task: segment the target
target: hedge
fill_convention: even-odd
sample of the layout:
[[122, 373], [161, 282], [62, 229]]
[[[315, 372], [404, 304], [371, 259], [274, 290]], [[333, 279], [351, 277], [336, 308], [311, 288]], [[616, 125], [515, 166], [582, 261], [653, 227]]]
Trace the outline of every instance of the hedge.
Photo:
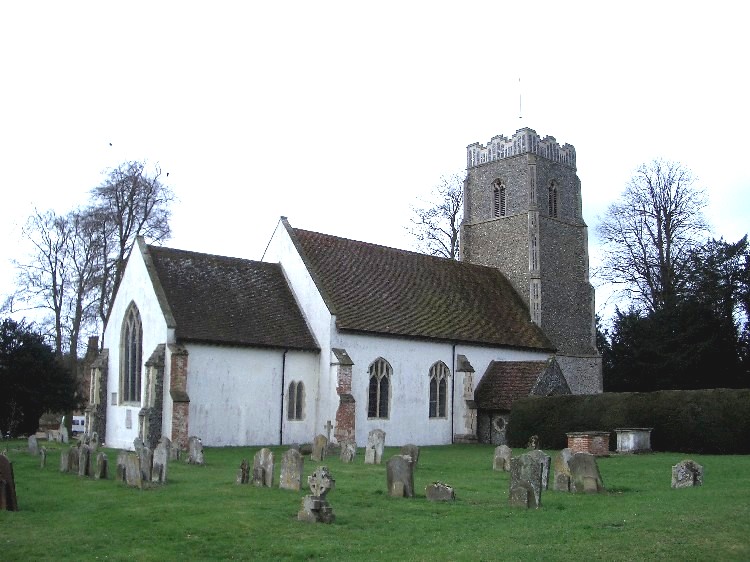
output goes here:
[[[651, 444], [653, 451], [717, 454], [750, 454], [750, 389], [710, 389], [708, 390], [662, 391], [647, 393], [607, 393], [595, 395], [574, 395], [522, 398], [513, 403], [507, 437], [511, 447], [524, 447], [531, 435], [539, 435], [540, 448], [561, 449], [567, 446], [566, 432], [581, 431], [612, 431], [617, 428], [652, 427]], [[616, 438], [613, 432], [610, 438], [610, 449], [616, 449]]]

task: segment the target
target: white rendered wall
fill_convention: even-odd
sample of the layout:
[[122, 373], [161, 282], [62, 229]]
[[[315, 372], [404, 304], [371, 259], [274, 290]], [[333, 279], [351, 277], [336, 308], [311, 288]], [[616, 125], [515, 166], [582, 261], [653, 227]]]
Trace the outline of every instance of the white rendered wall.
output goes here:
[[[354, 363], [352, 370], [352, 393], [356, 402], [356, 438], [358, 446], [366, 446], [368, 432], [374, 429], [381, 429], [386, 432], [386, 445], [398, 446], [409, 443], [421, 445], [451, 444], [454, 431], [451, 424], [455, 425], [457, 433], [463, 433], [463, 412], [456, 411], [452, 420], [451, 397], [453, 390], [460, 397], [462, 390], [462, 378], [454, 379], [454, 346], [449, 343], [440, 343], [389, 337], [348, 334], [339, 334], [334, 347], [344, 347]], [[511, 349], [456, 345], [455, 354], [464, 354], [476, 371], [474, 375], [474, 389], [480, 381], [491, 361], [546, 360], [550, 355], [546, 353]], [[370, 364], [380, 357], [386, 359], [393, 369], [388, 419], [368, 419], [367, 412]], [[451, 371], [451, 379], [447, 381], [447, 405], [445, 418], [429, 418], [429, 370], [436, 361], [443, 361]]]
[[263, 257], [264, 262], [281, 264], [285, 276], [309, 327], [321, 350], [317, 357], [318, 363], [316, 371], [317, 381], [309, 387], [315, 397], [315, 408], [308, 411], [311, 418], [313, 433], [299, 442], [309, 442], [317, 433], [325, 434], [324, 426], [327, 420], [334, 420], [339, 401], [335, 390], [337, 381], [331, 375], [330, 361], [331, 335], [333, 329], [333, 318], [288, 233], [280, 220]]
[[[205, 446], [279, 445], [282, 422], [286, 433], [284, 442], [300, 442], [294, 437], [305, 436], [304, 442], [310, 440], [312, 418], [308, 417], [301, 422], [287, 422], [285, 404], [282, 400], [282, 368], [285, 373], [283, 395], [285, 399], [290, 380], [303, 380], [306, 388], [314, 382], [314, 369], [318, 361], [317, 353], [288, 351], [284, 360], [284, 350], [190, 344], [186, 346], [189, 353], [187, 390], [190, 400], [189, 435], [199, 436]], [[306, 392], [306, 407], [311, 404]]]
[[[107, 389], [107, 426], [105, 442], [108, 447], [127, 449], [133, 449], [133, 440], [138, 436], [140, 403], [121, 404], [120, 381], [120, 343], [123, 318], [131, 302], [136, 304], [141, 318], [143, 339], [142, 360], [144, 364], [150, 357], [157, 345], [167, 342], [169, 331], [156, 296], [142, 256], [137, 246], [135, 246], [128, 262], [119, 288], [114, 300], [103, 338], [103, 347], [109, 350], [109, 359]], [[141, 365], [141, 397], [143, 398], [146, 379], [146, 368]], [[126, 428], [126, 417], [130, 410], [131, 428]], [[112, 405], [112, 395], [117, 392], [117, 405]]]

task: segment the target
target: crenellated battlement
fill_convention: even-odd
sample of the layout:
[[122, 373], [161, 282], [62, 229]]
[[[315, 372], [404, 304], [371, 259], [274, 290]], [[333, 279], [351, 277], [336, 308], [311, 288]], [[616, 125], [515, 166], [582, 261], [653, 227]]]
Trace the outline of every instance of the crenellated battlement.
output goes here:
[[561, 146], [553, 136], [547, 136], [542, 139], [535, 131], [529, 128], [521, 128], [509, 139], [502, 135], [495, 136], [485, 146], [478, 143], [470, 144], [467, 148], [467, 168], [471, 168], [485, 163], [526, 153], [533, 153], [576, 170], [576, 155], [575, 148], [569, 144]]

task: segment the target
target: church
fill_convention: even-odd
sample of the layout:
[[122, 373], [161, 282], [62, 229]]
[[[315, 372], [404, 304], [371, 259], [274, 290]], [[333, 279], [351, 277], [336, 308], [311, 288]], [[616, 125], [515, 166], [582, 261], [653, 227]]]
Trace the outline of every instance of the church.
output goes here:
[[353, 442], [363, 447], [371, 429], [385, 430], [387, 445], [436, 445], [463, 442], [503, 443], [512, 402], [520, 396], [602, 392], [601, 359], [595, 347], [594, 292], [588, 277], [588, 247], [574, 147], [524, 127], [510, 137], [495, 136], [485, 145], [468, 145], [460, 262], [296, 228], [282, 216], [260, 262], [147, 245], [141, 239], [133, 249], [107, 321], [100, 352], [91, 369], [87, 428], [98, 433], [110, 447], [132, 449], [136, 436], [152, 446], [164, 435], [184, 449], [190, 436], [199, 436], [206, 446], [284, 445], [309, 442], [321, 432], [336, 443]]

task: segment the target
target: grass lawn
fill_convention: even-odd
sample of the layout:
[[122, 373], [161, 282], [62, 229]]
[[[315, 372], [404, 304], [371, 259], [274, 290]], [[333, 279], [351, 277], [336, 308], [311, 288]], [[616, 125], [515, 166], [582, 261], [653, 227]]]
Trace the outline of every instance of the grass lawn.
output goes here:
[[[0, 560], [179, 560], [242, 559], [281, 560], [324, 559], [343, 560], [750, 560], [750, 456], [719, 456], [664, 453], [598, 459], [607, 494], [577, 495], [548, 491], [543, 494], [541, 509], [529, 510], [508, 507], [508, 474], [492, 471], [493, 446], [461, 445], [422, 448], [415, 476], [416, 499], [396, 499], [386, 495], [385, 465], [365, 465], [361, 448], [354, 464], [342, 464], [337, 457], [318, 463], [305, 460], [305, 479], [320, 463], [328, 466], [337, 483], [328, 496], [337, 518], [333, 525], [297, 522], [296, 517], [304, 493], [235, 484], [236, 472], [243, 457], [251, 461], [258, 447], [205, 449], [206, 466], [170, 463], [168, 485], [140, 491], [111, 480], [93, 480], [59, 472], [60, 444], [40, 442], [48, 447], [48, 467], [41, 469], [38, 458], [27, 454], [25, 441], [2, 442], [13, 464], [20, 512], [0, 512]], [[705, 466], [704, 487], [671, 490], [671, 465], [689, 457]], [[438, 479], [456, 488], [456, 502], [435, 504], [424, 499], [424, 487]], [[285, 448], [275, 447], [277, 486], [280, 461]], [[118, 452], [107, 449], [112, 476]], [[397, 448], [386, 448], [385, 459], [398, 452]]]

